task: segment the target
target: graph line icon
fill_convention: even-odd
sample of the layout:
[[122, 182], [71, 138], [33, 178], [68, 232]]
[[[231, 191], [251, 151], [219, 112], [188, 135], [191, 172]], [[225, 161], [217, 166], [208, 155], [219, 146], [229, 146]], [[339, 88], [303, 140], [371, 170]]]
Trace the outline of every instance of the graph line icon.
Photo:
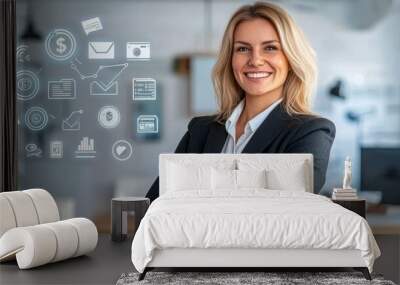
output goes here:
[[98, 82], [98, 81], [94, 81], [90, 83], [90, 95], [95, 96], [114, 96], [118, 95], [119, 91], [119, 86], [117, 81], [116, 81], [109, 85], [105, 86]]
[[77, 72], [82, 80], [89, 79], [96, 79], [90, 83], [90, 95], [99, 95], [97, 96], [106, 95], [118, 95], [118, 84], [117, 79], [121, 74], [128, 66], [128, 63], [111, 65], [100, 65], [95, 73], [91, 74], [83, 74], [79, 69], [77, 63], [80, 64], [79, 61], [75, 60], [78, 63], [72, 62], [70, 67]]
[[62, 121], [62, 130], [67, 131], [79, 131], [80, 129], [80, 117], [83, 113], [83, 110], [76, 110], [78, 111], [73, 111], [67, 118]]
[[75, 152], [75, 158], [95, 158], [96, 156], [95, 146], [94, 143], [94, 139], [89, 139], [89, 137], [83, 137], [83, 138], [80, 142], [76, 151]]

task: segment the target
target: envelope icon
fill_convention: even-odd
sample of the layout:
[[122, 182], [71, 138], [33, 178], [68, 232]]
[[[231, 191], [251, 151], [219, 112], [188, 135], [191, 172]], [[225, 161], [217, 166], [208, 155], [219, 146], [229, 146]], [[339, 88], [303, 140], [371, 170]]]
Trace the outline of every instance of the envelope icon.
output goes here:
[[91, 59], [114, 59], [114, 50], [115, 52], [114, 42], [89, 42], [88, 51], [88, 58]]
[[90, 95], [100, 95], [98, 96], [107, 95], [118, 95], [118, 83], [117, 81], [110, 83], [112, 84], [107, 85], [101, 84], [103, 83], [96, 81], [94, 81], [90, 83]]

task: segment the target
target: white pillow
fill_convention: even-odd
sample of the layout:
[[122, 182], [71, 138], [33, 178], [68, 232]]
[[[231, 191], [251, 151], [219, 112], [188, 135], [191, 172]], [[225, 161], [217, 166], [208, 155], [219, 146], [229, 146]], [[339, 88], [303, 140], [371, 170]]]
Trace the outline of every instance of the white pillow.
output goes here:
[[167, 166], [168, 168], [167, 191], [181, 191], [199, 189], [211, 189], [210, 174], [210, 167], [202, 166], [186, 165], [177, 163], [169, 162]]
[[253, 171], [254, 170], [265, 169], [266, 171], [267, 189], [276, 190], [306, 191], [310, 184], [309, 178], [308, 161], [292, 159], [290, 157], [286, 159], [280, 159], [277, 155], [276, 159], [265, 160], [259, 159], [238, 159], [238, 168], [241, 170]]
[[266, 170], [264, 169], [262, 170], [236, 170], [237, 180], [237, 187], [240, 188], [267, 188], [267, 181]]
[[302, 164], [297, 167], [292, 168], [281, 171], [274, 169], [267, 170], [267, 181], [268, 181], [267, 185], [267, 189], [278, 190], [301, 191], [306, 192], [306, 187], [307, 183], [306, 178], [305, 166], [306, 165]]
[[212, 186], [211, 186], [213, 190], [223, 189], [230, 190], [235, 190], [237, 185], [236, 180], [236, 170], [224, 169], [220, 169], [212, 168], [211, 171], [211, 176]]
[[212, 189], [215, 190], [221, 189], [230, 190], [237, 190], [241, 188], [266, 188], [267, 184], [266, 175], [266, 170], [236, 170], [218, 169], [212, 168], [211, 173]]

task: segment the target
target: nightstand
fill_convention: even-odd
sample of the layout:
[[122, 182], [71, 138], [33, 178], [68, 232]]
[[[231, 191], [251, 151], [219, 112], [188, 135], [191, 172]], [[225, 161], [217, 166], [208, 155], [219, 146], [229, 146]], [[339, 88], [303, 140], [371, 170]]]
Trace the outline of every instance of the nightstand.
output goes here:
[[128, 215], [134, 216], [134, 227], [132, 235], [134, 236], [142, 218], [143, 218], [150, 204], [150, 200], [148, 198], [138, 197], [120, 197], [118, 198], [113, 198], [111, 202], [111, 233], [112, 241], [123, 241], [127, 239], [128, 235]]
[[342, 200], [332, 199], [333, 202], [338, 204], [345, 208], [354, 212], [358, 214], [364, 218], [366, 217], [366, 200], [364, 199], [346, 200]]

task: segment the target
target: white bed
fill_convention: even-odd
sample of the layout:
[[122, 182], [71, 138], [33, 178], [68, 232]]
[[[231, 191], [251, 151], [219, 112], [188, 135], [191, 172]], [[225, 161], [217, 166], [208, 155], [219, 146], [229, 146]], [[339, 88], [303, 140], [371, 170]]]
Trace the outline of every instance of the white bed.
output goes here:
[[[160, 197], [153, 202], [142, 221], [132, 243], [132, 261], [137, 270], [142, 273], [140, 280], [148, 270], [157, 267], [306, 267], [352, 267], [361, 269], [366, 277], [370, 278], [374, 261], [379, 256], [380, 252], [367, 222], [360, 216], [334, 203], [325, 197], [313, 194], [313, 162], [311, 154], [161, 154], [159, 163], [160, 183]], [[234, 179], [234, 186], [231, 182], [230, 178]]]

